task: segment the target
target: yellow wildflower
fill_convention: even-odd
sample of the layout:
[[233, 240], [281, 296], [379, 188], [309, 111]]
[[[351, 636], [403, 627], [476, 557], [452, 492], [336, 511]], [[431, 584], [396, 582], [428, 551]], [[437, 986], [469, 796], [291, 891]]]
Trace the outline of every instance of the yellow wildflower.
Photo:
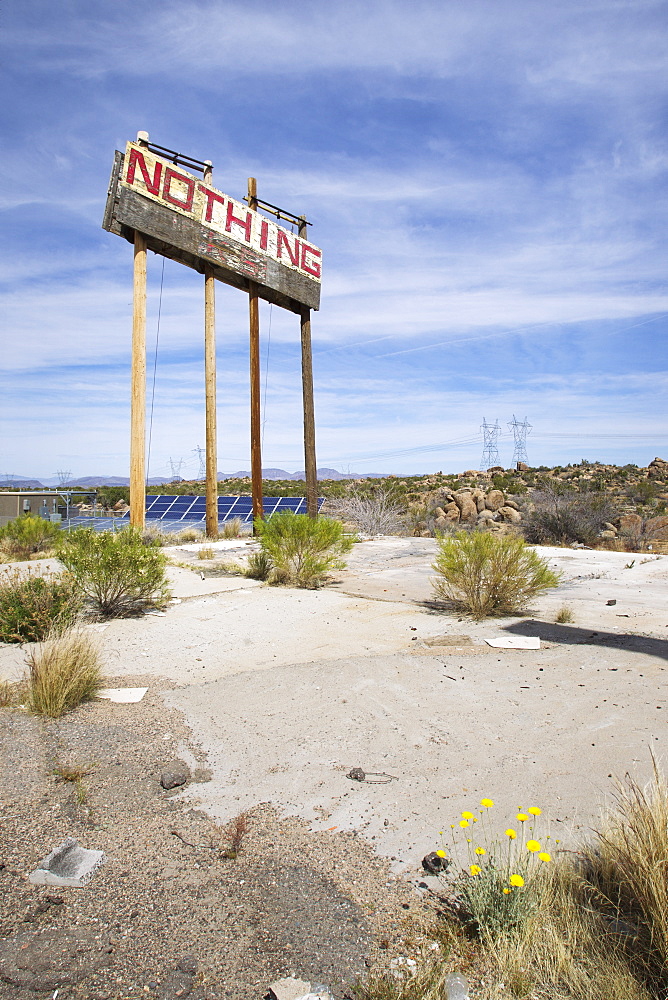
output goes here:
[[461, 813], [463, 819], [465, 819], [470, 820], [474, 818], [472, 813], [469, 811], [465, 811]]
[[470, 872], [472, 876], [476, 876], [480, 874], [481, 870], [482, 870], [479, 865], [474, 864], [470, 866]]
[[493, 807], [494, 803], [491, 799], [487, 798], [483, 798], [480, 803], [482, 807], [489, 808]]
[[524, 879], [518, 874], [512, 874], [509, 879], [510, 885], [516, 887], [520, 887], [524, 886]]
[[474, 850], [476, 854], [481, 856], [486, 854], [486, 850], [482, 847], [478, 847]]
[[466, 828], [470, 825], [468, 820], [464, 819], [463, 819], [459, 822], [459, 826], [462, 828]]
[[446, 852], [442, 850], [439, 850], [435, 852], [437, 856], [441, 858], [445, 858], [447, 857]]
[[517, 814], [516, 819], [521, 822], [525, 822], [528, 818], [529, 817], [525, 814], [521, 812]]
[[527, 850], [533, 853], [539, 852], [541, 850], [541, 846], [539, 842], [535, 840], [528, 840], [526, 844]]
[[516, 839], [517, 835], [515, 831], [511, 828], [510, 828], [505, 831], [505, 835], [511, 839], [512, 840]]
[[503, 889], [503, 893], [506, 894], [510, 894], [512, 891], [513, 890], [507, 887], [504, 887]]
[[551, 861], [551, 855], [547, 852], [541, 852], [538, 856], [540, 860], [544, 862], [548, 862]]
[[542, 811], [539, 807], [533, 806], [534, 807], [529, 807], [528, 812], [533, 815], [538, 816], [540, 816]]

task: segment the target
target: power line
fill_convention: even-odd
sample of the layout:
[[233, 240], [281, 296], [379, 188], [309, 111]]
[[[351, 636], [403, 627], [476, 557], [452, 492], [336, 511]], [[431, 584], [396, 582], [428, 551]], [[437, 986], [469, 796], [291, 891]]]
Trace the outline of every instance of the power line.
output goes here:
[[184, 459], [180, 458], [177, 460], [172, 459], [170, 455], [169, 462], [173, 481], [180, 478], [180, 473], [184, 463]]
[[529, 424], [526, 417], [523, 422], [518, 421], [513, 413], [513, 420], [508, 423], [509, 430], [512, 430], [514, 438], [514, 450], [512, 464], [516, 467], [521, 462], [528, 465], [528, 460], [526, 448], [526, 441], [527, 435], [532, 431], [532, 425]]
[[193, 450], [192, 448], [193, 453], [197, 454], [199, 461], [199, 468], [198, 479], [202, 479], [205, 478], [205, 449], [200, 446], [196, 446]]
[[488, 424], [484, 418], [481, 426], [481, 430], [483, 434], [483, 450], [480, 467], [482, 471], [499, 465], [498, 438], [500, 427], [497, 419], [494, 425]]

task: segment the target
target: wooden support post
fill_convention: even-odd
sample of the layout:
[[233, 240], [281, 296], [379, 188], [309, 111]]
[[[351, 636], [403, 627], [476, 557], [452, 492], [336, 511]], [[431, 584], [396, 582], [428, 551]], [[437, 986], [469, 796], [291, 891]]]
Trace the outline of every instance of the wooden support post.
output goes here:
[[[215, 322], [215, 279], [212, 265], [206, 263], [205, 268], [205, 406], [206, 440], [205, 444], [206, 460], [206, 536], [214, 539], [218, 537], [218, 491], [217, 468], [217, 422], [216, 399], [216, 345]], [[212, 166], [207, 163], [203, 178], [205, 184], [210, 184], [212, 180]]]
[[[302, 370], [304, 449], [306, 488], [307, 512], [311, 518], [317, 518], [318, 514], [317, 493], [318, 495], [315, 432], [315, 422], [313, 386], [311, 333], [311, 311], [307, 306], [301, 309], [301, 348]], [[306, 221], [302, 216], [299, 227], [299, 237], [306, 239], [307, 235]]]
[[[262, 475], [261, 436], [261, 391], [260, 368], [259, 317], [259, 297], [256, 283], [249, 280], [250, 367], [250, 430], [253, 513], [254, 520], [263, 518]], [[257, 210], [257, 183], [255, 178], [248, 178], [248, 204], [251, 209]]]
[[131, 401], [130, 480], [130, 524], [143, 529], [145, 523], [145, 475], [146, 389], [146, 266], [147, 246], [145, 237], [139, 232], [135, 230], [134, 245], [133, 313], [132, 344]]

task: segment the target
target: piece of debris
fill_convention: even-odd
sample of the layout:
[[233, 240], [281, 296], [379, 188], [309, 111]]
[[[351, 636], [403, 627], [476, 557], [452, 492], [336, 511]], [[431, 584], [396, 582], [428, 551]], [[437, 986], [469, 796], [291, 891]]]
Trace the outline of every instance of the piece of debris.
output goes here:
[[310, 994], [311, 990], [311, 986], [310, 982], [304, 981], [291, 977], [287, 977], [271, 984], [269, 988], [269, 995], [272, 1000], [305, 1000]]
[[359, 782], [374, 783], [386, 783], [392, 780], [398, 780], [396, 777], [384, 772], [365, 772], [360, 768], [356, 767], [351, 769], [345, 777]]
[[116, 703], [136, 703], [141, 701], [148, 690], [147, 686], [142, 688], [123, 688], [101, 689], [97, 692], [96, 697], [109, 700]]
[[422, 867], [431, 874], [437, 874], [447, 869], [450, 863], [448, 859], [439, 855], [437, 852], [429, 852], [422, 860]]
[[191, 772], [187, 764], [180, 760], [176, 759], [163, 766], [161, 773], [160, 783], [163, 788], [167, 790], [184, 785], [191, 777]]
[[606, 605], [609, 606], [615, 606], [617, 602], [616, 599], [611, 599], [606, 601]]
[[69, 837], [63, 843], [40, 862], [38, 868], [29, 875], [29, 880], [32, 884], [80, 888], [85, 886], [99, 867], [104, 863], [104, 852], [97, 850], [91, 850], [80, 847], [76, 839]]
[[446, 978], [445, 984], [446, 988], [446, 994], [447, 1000], [469, 1000], [470, 995], [467, 981], [464, 977], [450, 972]]
[[540, 638], [536, 637], [511, 635], [484, 640], [490, 645], [495, 648], [508, 649], [540, 649]]

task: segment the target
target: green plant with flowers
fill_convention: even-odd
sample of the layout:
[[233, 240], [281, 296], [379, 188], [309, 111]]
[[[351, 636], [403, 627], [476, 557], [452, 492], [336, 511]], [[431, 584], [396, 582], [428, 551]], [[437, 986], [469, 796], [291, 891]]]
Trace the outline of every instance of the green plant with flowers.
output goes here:
[[[477, 816], [470, 810], [463, 811], [459, 820], [450, 827], [451, 852], [450, 856], [443, 845], [435, 854], [451, 863], [441, 877], [446, 879], [460, 918], [482, 938], [493, 939], [521, 932], [539, 905], [544, 867], [553, 859], [533, 828], [543, 811], [534, 805], [516, 813], [514, 825], [505, 829], [504, 840], [492, 837], [488, 812], [495, 806], [492, 799], [482, 798]], [[542, 840], [551, 841], [547, 833]]]

